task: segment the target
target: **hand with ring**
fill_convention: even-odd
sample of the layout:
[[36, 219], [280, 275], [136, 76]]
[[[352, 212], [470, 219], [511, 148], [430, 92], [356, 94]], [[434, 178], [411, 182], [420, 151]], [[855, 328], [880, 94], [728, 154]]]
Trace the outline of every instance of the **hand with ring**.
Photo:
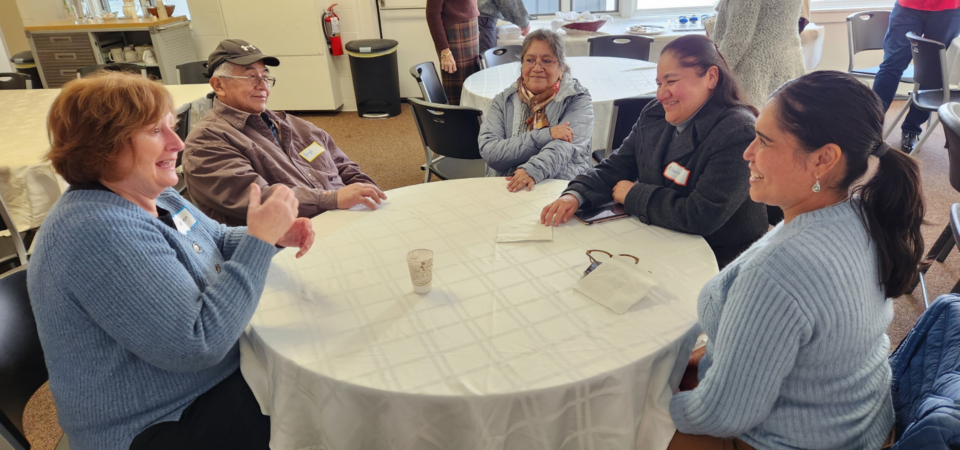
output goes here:
[[526, 188], [527, 191], [530, 191], [536, 182], [524, 169], [520, 168], [511, 176], [506, 177], [506, 180], [509, 181], [507, 188], [509, 192], [516, 192]]

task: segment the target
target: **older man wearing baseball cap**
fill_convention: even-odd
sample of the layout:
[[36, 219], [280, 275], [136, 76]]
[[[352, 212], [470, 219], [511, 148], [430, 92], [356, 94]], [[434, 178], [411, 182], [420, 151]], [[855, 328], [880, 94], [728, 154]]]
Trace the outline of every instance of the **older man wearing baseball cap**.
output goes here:
[[299, 201], [299, 216], [312, 217], [327, 210], [348, 208], [361, 204], [373, 210], [386, 196], [366, 174], [338, 148], [329, 134], [310, 123], [282, 112], [267, 110], [267, 102], [271, 89], [277, 81], [267, 68], [279, 66], [280, 62], [276, 57], [265, 55], [255, 46], [240, 39], [229, 39], [221, 42], [208, 59], [208, 70], [211, 76], [210, 83], [216, 94], [213, 107], [187, 136], [182, 162], [188, 189], [196, 205], [209, 217], [231, 226], [245, 225], [249, 186], [254, 183], [259, 184], [264, 198], [270, 195], [272, 185], [283, 184], [292, 189]]

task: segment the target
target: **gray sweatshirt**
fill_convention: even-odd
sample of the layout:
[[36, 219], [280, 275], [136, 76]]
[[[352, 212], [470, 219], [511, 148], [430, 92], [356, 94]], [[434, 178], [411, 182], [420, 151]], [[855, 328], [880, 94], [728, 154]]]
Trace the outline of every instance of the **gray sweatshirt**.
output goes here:
[[497, 19], [504, 19], [522, 28], [524, 28], [529, 25], [529, 14], [522, 1], [523, 0], [478, 0], [477, 3], [481, 18], [486, 17]]

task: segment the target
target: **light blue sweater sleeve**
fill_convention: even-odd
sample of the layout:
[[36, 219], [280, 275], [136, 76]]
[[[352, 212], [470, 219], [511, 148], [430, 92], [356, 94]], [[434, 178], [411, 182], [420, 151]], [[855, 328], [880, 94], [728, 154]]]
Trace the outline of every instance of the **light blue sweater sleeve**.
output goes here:
[[228, 229], [223, 235], [224, 248], [231, 256], [221, 267], [222, 274], [203, 286], [199, 285], [180, 261], [176, 252], [151, 223], [125, 215], [116, 215], [111, 227], [99, 227], [94, 234], [72, 240], [73, 251], [62, 253], [65, 278], [74, 282], [59, 287], [68, 297], [73, 298], [102, 329], [125, 348], [156, 367], [173, 372], [190, 372], [208, 368], [219, 363], [235, 344], [256, 308], [270, 262], [276, 248], [247, 234], [241, 229]]
[[247, 227], [228, 227], [222, 224], [216, 224], [218, 231], [219, 229], [218, 245], [221, 253], [225, 260], [230, 260], [234, 252], [237, 247], [247, 235]]
[[712, 343], [711, 364], [695, 390], [678, 393], [671, 401], [670, 411], [678, 430], [685, 433], [727, 437], [735, 437], [751, 429], [766, 419], [779, 396], [782, 381], [793, 369], [799, 348], [811, 337], [812, 326], [795, 299], [776, 282], [775, 278], [761, 268], [753, 267], [741, 271], [729, 288], [717, 335]]

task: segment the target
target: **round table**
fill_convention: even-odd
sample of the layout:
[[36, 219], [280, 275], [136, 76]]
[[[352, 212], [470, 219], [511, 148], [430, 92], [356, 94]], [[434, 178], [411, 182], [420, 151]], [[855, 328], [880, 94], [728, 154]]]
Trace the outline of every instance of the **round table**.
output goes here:
[[[40, 227], [50, 209], [68, 187], [67, 183], [53, 171], [52, 164], [44, 159], [50, 148], [46, 123], [51, 105], [60, 93], [61, 89], [34, 89], [30, 90], [0, 90], [0, 138], [0, 195], [6, 204], [12, 220], [20, 232]], [[171, 94], [178, 113], [191, 106], [189, 125], [196, 124], [209, 108], [206, 95], [212, 91], [210, 85], [164, 85]], [[9, 236], [9, 231], [0, 231], [0, 236]]]
[[[718, 271], [714, 256], [703, 238], [649, 226], [632, 217], [589, 226], [573, 221], [555, 229], [552, 241], [496, 243], [499, 222], [522, 219], [539, 220], [540, 209], [563, 191], [567, 181], [547, 180], [529, 192], [509, 193], [503, 178], [479, 178], [422, 184], [388, 191], [389, 198], [377, 211], [329, 211], [312, 219], [318, 237], [310, 253], [297, 260], [293, 250], [284, 250], [274, 258], [257, 311], [241, 341], [241, 367], [264, 412], [271, 415], [271, 449], [518, 449], [664, 449], [675, 431], [667, 408], [698, 333], [696, 306], [699, 289]], [[635, 255], [660, 283], [623, 315], [617, 315], [572, 289], [590, 263], [584, 252], [592, 248]], [[433, 289], [426, 295], [413, 294], [405, 258], [409, 249], [426, 248], [435, 251]]]
[[[594, 110], [593, 149], [605, 148], [610, 134], [613, 100], [656, 93], [656, 64], [651, 62], [622, 58], [604, 57], [568, 57], [567, 62], [571, 69], [571, 73], [589, 92], [592, 98]], [[495, 96], [517, 81], [520, 74], [520, 62], [515, 62], [489, 68], [475, 73], [465, 80], [461, 98], [461, 105], [477, 108], [486, 111]]]

